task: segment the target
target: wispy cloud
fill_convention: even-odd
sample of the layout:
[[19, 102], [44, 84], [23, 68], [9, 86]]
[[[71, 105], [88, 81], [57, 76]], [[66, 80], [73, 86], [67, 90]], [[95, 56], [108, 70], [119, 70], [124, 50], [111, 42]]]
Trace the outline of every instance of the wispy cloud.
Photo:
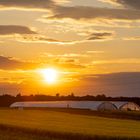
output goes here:
[[133, 41], [140, 41], [140, 36], [136, 36], [132, 37], [124, 37], [123, 40], [130, 41], [128, 40]]
[[140, 64], [140, 59], [130, 58], [128, 59], [121, 59], [109, 60], [105, 60], [93, 61], [93, 63], [91, 64], [96, 65], [101, 65], [112, 64], [116, 65], [114, 64]]
[[103, 31], [105, 32], [98, 31], [100, 32], [95, 31], [97, 32], [91, 34], [86, 37], [84, 38], [86, 39], [76, 40], [69, 41], [67, 40], [68, 41], [63, 41], [55, 39], [50, 38], [43, 35], [30, 35], [26, 34], [22, 35], [18, 35], [14, 36], [14, 39], [17, 41], [24, 43], [44, 43], [51, 44], [66, 45], [71, 45], [79, 43], [89, 42], [96, 41], [105, 41], [112, 40], [114, 35], [114, 33], [113, 32], [109, 32], [105, 31], [107, 32]]
[[62, 41], [54, 39], [41, 35], [23, 35], [25, 36], [19, 35], [21, 36], [16, 36], [16, 41], [18, 41], [24, 43], [41, 43], [45, 44], [43, 43], [52, 44], [64, 45], [65, 43], [65, 45], [69, 44], [73, 44], [73, 42], [67, 41]]
[[113, 38], [114, 33], [112, 32], [94, 32], [96, 33], [92, 33], [87, 39], [88, 40], [109, 40]]

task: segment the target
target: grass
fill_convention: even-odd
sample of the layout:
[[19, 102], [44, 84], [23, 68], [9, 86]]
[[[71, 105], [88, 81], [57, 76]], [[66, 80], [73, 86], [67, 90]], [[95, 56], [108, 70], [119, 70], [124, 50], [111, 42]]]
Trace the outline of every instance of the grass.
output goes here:
[[59, 140], [60, 139], [54, 139], [50, 137], [45, 136], [45, 139], [44, 138], [44, 136], [38, 135], [34, 135], [34, 134], [23, 131], [20, 130], [16, 128], [16, 130], [14, 127], [14, 130], [11, 126], [11, 129], [8, 125], [7, 127], [0, 127], [1, 128], [0, 131], [0, 140]]
[[69, 133], [59, 133], [55, 132], [43, 131], [32, 129], [26, 128], [16, 127], [5, 125], [0, 125], [0, 140], [139, 140], [139, 138], [134, 138], [118, 137], [103, 136], [95, 135], [88, 135]]
[[[129, 140], [140, 139], [140, 121], [130, 120], [115, 119], [109, 118], [105, 118], [97, 116], [85, 115], [77, 114], [73, 114], [48, 110], [16, 110], [4, 109], [0, 110], [0, 140], [11, 140], [5, 137], [11, 137], [12, 135], [12, 140], [25, 140], [31, 139], [38, 140], [49, 140], [70, 139], [68, 140], [75, 139], [85, 140], [94, 139], [99, 140], [101, 139], [106, 140], [110, 140], [114, 139], [119, 140]], [[9, 135], [4, 135], [3, 133], [7, 134]]]
[[53, 111], [66, 112], [64, 113], [77, 114], [82, 115], [95, 116], [104, 117], [111, 118], [124, 119], [139, 120], [140, 120], [140, 112], [138, 111], [117, 111], [119, 110], [115, 111], [95, 111], [87, 109], [74, 109], [68, 108], [70, 109], [55, 108], [46, 108], [48, 109], [43, 109], [41, 110]]

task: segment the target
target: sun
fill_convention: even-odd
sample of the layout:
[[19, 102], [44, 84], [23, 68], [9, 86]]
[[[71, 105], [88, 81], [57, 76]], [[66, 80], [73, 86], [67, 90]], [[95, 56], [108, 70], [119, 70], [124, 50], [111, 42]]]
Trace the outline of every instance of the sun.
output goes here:
[[57, 70], [53, 68], [49, 68], [41, 70], [41, 74], [43, 75], [45, 82], [49, 83], [47, 84], [52, 84], [56, 83], [58, 79], [58, 75], [59, 75]]

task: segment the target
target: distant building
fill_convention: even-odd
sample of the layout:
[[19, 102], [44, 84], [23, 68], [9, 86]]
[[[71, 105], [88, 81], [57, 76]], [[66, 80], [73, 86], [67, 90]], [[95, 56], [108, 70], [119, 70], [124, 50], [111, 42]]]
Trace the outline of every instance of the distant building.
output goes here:
[[125, 110], [140, 111], [140, 107], [136, 104], [132, 102], [119, 102], [115, 101], [117, 102], [107, 101], [45, 101], [41, 102], [35, 101], [37, 102], [16, 102], [10, 105], [10, 108], [20, 108], [18, 109], [23, 108], [65, 108], [82, 109], [99, 110]]

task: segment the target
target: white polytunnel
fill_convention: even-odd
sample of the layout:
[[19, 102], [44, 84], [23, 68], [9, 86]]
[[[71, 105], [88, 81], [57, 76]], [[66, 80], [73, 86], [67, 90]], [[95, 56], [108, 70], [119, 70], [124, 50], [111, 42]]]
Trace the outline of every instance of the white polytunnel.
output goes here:
[[38, 101], [34, 101], [32, 102], [16, 102], [10, 105], [10, 108], [65, 108], [82, 109], [99, 110], [131, 110], [140, 111], [140, 107], [136, 104], [132, 102], [122, 102], [114, 101], [116, 102], [108, 101], [41, 101], [43, 102]]
[[118, 108], [116, 109], [123, 110], [128, 111], [126, 110], [132, 111], [130, 110], [134, 111], [132, 110], [139, 111], [140, 111], [140, 106], [135, 103], [131, 102], [111, 102]]

